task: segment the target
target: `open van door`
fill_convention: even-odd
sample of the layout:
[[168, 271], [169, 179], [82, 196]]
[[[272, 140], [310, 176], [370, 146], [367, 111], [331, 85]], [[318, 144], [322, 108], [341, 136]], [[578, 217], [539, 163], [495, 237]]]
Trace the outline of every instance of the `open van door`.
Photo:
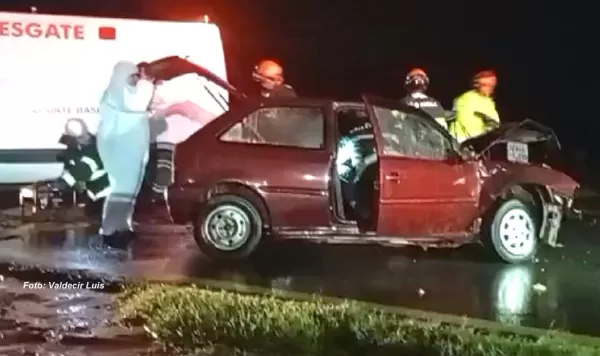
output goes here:
[[[13, 13], [0, 11], [0, 20], [3, 24], [3, 33], [0, 37], [0, 89], [4, 98], [0, 111], [0, 184], [28, 184], [41, 181], [52, 181], [60, 177], [64, 169], [59, 157], [67, 148], [59, 142], [68, 119], [82, 119], [92, 134], [96, 133], [100, 118], [98, 106], [115, 64], [122, 60], [140, 63], [177, 55], [204, 69], [206, 75], [201, 78], [183, 75], [169, 82], [156, 92], [165, 98], [166, 105], [188, 101], [203, 109], [203, 122], [211, 120], [225, 112], [222, 103], [228, 101], [228, 94], [208, 73], [212, 73], [223, 81], [227, 80], [224, 49], [219, 28], [216, 24], [205, 21], [164, 21], [53, 15], [34, 13]], [[165, 131], [166, 142], [177, 144], [202, 127], [202, 123], [181, 119], [177, 129]], [[217, 103], [211, 94], [216, 94], [217, 99], [226, 99]], [[205, 91], [203, 84], [209, 87], [211, 93]]]
[[379, 164], [379, 196], [377, 201], [377, 233], [384, 236], [415, 237], [431, 237], [448, 236], [465, 233], [471, 225], [476, 212], [479, 189], [476, 161], [463, 160], [457, 152], [458, 143], [432, 118], [420, 110], [406, 105], [401, 102], [368, 96], [362, 96], [374, 128]]

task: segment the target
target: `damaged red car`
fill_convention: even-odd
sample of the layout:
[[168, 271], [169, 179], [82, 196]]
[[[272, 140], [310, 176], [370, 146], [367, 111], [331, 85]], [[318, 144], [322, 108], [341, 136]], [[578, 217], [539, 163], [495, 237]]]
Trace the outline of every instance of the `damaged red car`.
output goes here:
[[230, 87], [233, 96], [239, 98], [238, 104], [194, 134], [175, 149], [175, 180], [168, 192], [173, 220], [182, 224], [193, 224], [194, 237], [202, 252], [212, 259], [242, 259], [248, 257], [267, 241], [278, 238], [299, 238], [332, 243], [371, 243], [395, 246], [453, 247], [479, 242], [501, 259], [511, 264], [532, 260], [541, 243], [556, 247], [560, 227], [566, 212], [570, 209], [578, 183], [559, 170], [551, 158], [561, 147], [552, 130], [532, 121], [504, 125], [486, 134], [460, 144], [430, 117], [420, 110], [404, 106], [397, 101], [365, 96], [361, 102], [341, 102], [329, 100], [299, 98], [247, 99]]

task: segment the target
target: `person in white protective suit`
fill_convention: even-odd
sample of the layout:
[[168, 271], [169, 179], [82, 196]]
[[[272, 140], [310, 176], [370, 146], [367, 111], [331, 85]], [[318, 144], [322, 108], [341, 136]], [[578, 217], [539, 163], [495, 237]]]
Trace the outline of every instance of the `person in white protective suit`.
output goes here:
[[110, 182], [110, 193], [104, 203], [100, 233], [103, 238], [103, 243], [106, 247], [115, 248], [127, 248], [133, 237], [132, 218], [136, 199], [140, 189], [148, 159], [150, 141], [149, 114], [148, 108], [153, 96], [155, 86], [151, 78], [146, 75], [143, 66], [138, 66], [132, 62], [122, 61], [116, 64], [108, 87], [103, 94], [100, 105], [100, 121], [97, 134], [97, 148]]

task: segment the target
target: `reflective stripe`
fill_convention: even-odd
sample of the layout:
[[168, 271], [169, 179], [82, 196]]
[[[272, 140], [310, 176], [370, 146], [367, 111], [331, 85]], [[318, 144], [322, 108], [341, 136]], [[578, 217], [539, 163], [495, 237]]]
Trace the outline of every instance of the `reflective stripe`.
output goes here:
[[168, 168], [168, 169], [172, 168], [173, 165], [171, 161], [167, 160], [158, 160], [157, 163], [157, 168]]
[[155, 183], [153, 181], [152, 186], [152, 190], [157, 193], [163, 193], [166, 189], [166, 187]]
[[163, 150], [174, 151], [175, 147], [175, 145], [171, 143], [165, 142], [157, 142], [156, 144], [156, 148], [160, 150]]
[[73, 187], [76, 183], [77, 182], [76, 180], [70, 172], [66, 171], [64, 171], [60, 178], [62, 178], [69, 186]]
[[94, 172], [93, 172], [90, 178], [89, 177], [89, 181], [93, 181], [102, 177], [107, 173], [103, 170], [98, 170]]
[[110, 187], [106, 187], [101, 191], [96, 194], [89, 190], [87, 190], [87, 194], [90, 199], [94, 201], [98, 200], [99, 199], [107, 197], [110, 193], [111, 192], [111, 188]]
[[99, 167], [95, 160], [89, 157], [85, 156], [84, 155], [81, 159], [81, 162], [84, 163], [89, 166], [90, 170], [93, 172], [97, 171], [99, 168]]

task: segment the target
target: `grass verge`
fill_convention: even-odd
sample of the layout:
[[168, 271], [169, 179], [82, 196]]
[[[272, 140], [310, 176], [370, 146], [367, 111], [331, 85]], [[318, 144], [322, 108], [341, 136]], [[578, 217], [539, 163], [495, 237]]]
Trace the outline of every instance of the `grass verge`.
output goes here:
[[254, 295], [195, 286], [180, 286], [158, 284], [129, 287], [118, 298], [120, 317], [123, 322], [130, 325], [142, 323], [155, 339], [167, 347], [180, 350], [188, 354], [196, 350], [204, 350], [225, 347], [231, 352], [285, 355], [392, 355], [505, 356], [509, 355], [580, 356], [600, 355], [600, 346], [578, 341], [563, 334], [559, 336], [549, 333], [542, 336], [520, 335], [516, 333], [493, 331], [472, 327], [466, 322], [461, 325], [411, 318], [363, 303], [348, 301], [336, 303], [317, 298], [302, 301], [285, 299], [276, 296]]

